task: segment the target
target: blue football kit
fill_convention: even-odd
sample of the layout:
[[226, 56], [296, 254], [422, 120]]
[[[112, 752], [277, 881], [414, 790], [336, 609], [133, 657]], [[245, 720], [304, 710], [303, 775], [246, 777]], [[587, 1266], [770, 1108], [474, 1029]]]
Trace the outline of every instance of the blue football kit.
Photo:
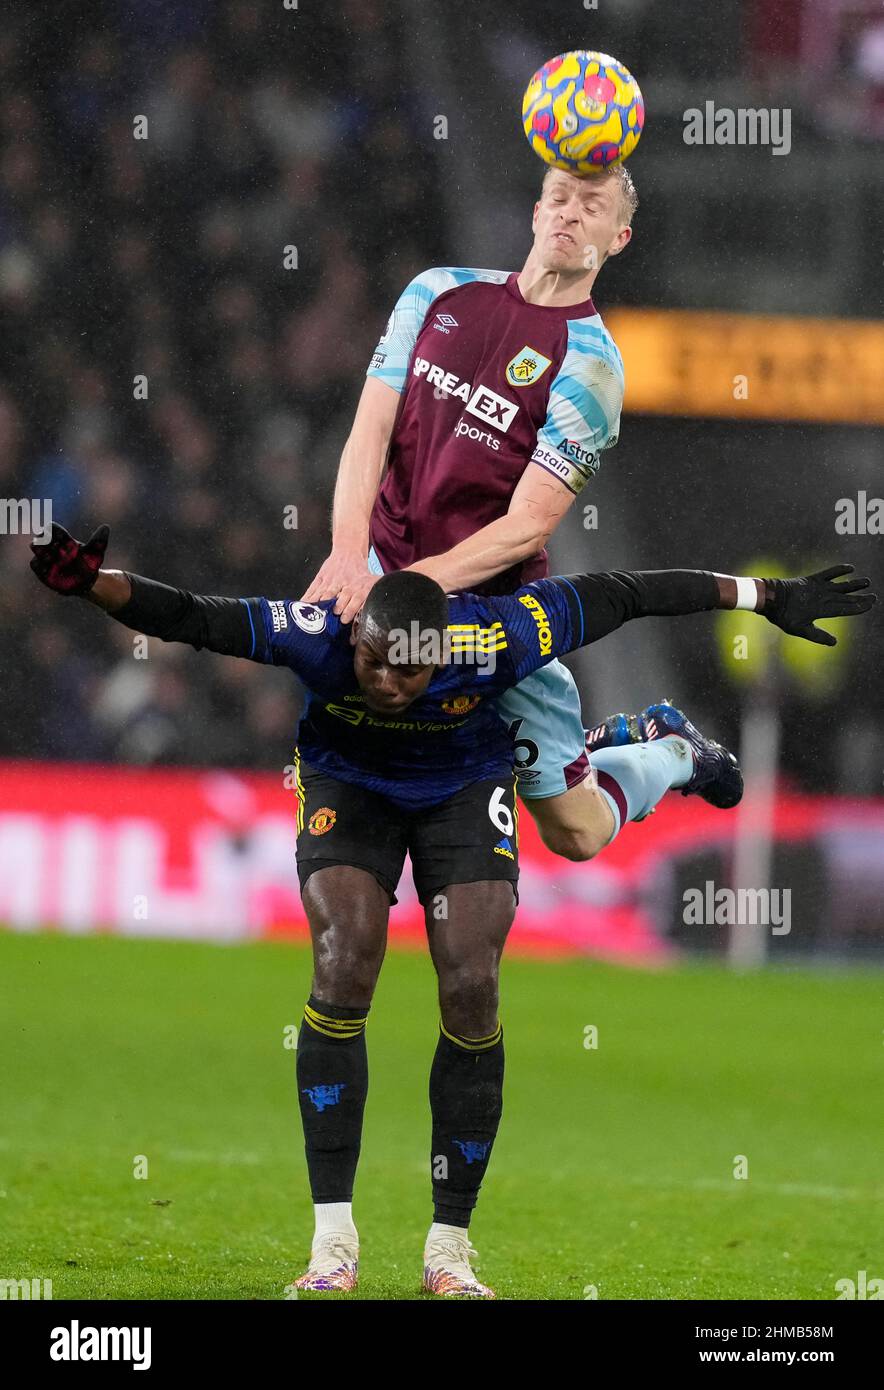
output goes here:
[[403, 809], [414, 810], [442, 802], [469, 783], [513, 773], [513, 742], [493, 703], [499, 694], [554, 657], [579, 645], [583, 626], [580, 597], [567, 580], [555, 579], [534, 582], [508, 596], [452, 595], [449, 600], [450, 664], [436, 671], [425, 693], [396, 718], [369, 711], [354, 674], [350, 631], [332, 611], [333, 601], [312, 605], [285, 600], [245, 600], [256, 633], [253, 658], [291, 668], [302, 680], [306, 697], [297, 739], [301, 758], [343, 782], [355, 782], [385, 796]]
[[515, 886], [518, 879], [518, 818], [514, 767], [518, 735], [500, 718], [499, 696], [561, 655], [600, 638], [634, 617], [695, 612], [719, 606], [716, 577], [705, 572], [672, 571], [572, 575], [532, 581], [508, 595], [449, 594], [446, 655], [423, 694], [401, 711], [387, 717], [368, 708], [356, 677], [351, 631], [333, 612], [334, 600], [311, 604], [299, 600], [200, 596], [131, 574], [131, 600], [111, 616], [142, 633], [293, 670], [304, 685], [305, 701], [296, 739], [298, 867], [302, 885], [319, 868], [344, 865], [369, 871], [393, 897], [406, 855], [410, 855], [419, 897], [426, 904], [446, 884], [503, 879]]

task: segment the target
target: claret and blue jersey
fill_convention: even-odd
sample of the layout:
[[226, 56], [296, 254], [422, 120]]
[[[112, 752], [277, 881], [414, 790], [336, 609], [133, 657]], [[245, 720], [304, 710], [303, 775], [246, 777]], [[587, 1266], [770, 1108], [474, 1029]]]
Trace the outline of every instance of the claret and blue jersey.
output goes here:
[[449, 601], [449, 628], [452, 646], [452, 662], [436, 671], [424, 695], [393, 719], [371, 712], [366, 706], [354, 673], [350, 630], [332, 613], [333, 601], [314, 605], [287, 600], [245, 599], [254, 631], [252, 658], [292, 669], [302, 681], [307, 695], [298, 733], [299, 754], [310, 764], [339, 779], [379, 792], [403, 808], [415, 810], [441, 802], [474, 781], [512, 774], [513, 743], [493, 704], [497, 696], [549, 661], [579, 645], [583, 638], [581, 600], [566, 578], [535, 582], [505, 597], [452, 594]]
[[[394, 389], [400, 397], [386, 468], [371, 517], [371, 541], [384, 572], [405, 568], [428, 555], [442, 553], [505, 513], [524, 470], [539, 467], [556, 478], [576, 495], [597, 471], [602, 453], [617, 441], [624, 384], [622, 359], [592, 301], [553, 307], [524, 301], [516, 272], [435, 266], [414, 278], [401, 294], [366, 373]], [[506, 593], [547, 575], [546, 552], [529, 558], [483, 586], [485, 592]]]

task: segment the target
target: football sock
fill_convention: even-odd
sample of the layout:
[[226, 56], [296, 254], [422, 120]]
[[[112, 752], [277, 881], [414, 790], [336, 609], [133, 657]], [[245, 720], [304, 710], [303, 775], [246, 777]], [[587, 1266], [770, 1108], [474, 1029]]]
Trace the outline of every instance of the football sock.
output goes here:
[[297, 1056], [297, 1081], [311, 1191], [315, 1206], [351, 1204], [354, 1180], [360, 1150], [364, 1108], [368, 1085], [368, 1073], [365, 1028], [369, 1008], [340, 1007], [311, 997], [305, 1007], [304, 1022], [299, 1034]]
[[435, 1223], [466, 1231], [487, 1168], [502, 1112], [504, 1053], [502, 1029], [499, 1023], [494, 1033], [483, 1038], [470, 1038], [450, 1033], [442, 1026], [431, 1070], [429, 1091], [432, 1119], [431, 1173]]
[[319, 1203], [314, 1206], [315, 1224], [314, 1239], [330, 1232], [346, 1232], [356, 1235], [356, 1229], [352, 1215], [352, 1204], [348, 1202]]
[[639, 819], [649, 814], [668, 790], [684, 786], [694, 774], [694, 761], [690, 745], [679, 736], [670, 736], [654, 742], [602, 749], [592, 754], [592, 765], [596, 773], [598, 789], [608, 802], [614, 817], [613, 840], [626, 822]]
[[434, 1221], [431, 1225], [426, 1240], [427, 1245], [431, 1241], [438, 1237], [447, 1237], [468, 1238], [468, 1228], [462, 1227], [458, 1227]]

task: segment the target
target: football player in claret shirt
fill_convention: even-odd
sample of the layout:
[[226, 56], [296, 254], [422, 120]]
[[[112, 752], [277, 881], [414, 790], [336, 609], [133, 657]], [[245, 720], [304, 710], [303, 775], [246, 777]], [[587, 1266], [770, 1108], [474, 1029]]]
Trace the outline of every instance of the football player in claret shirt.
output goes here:
[[[372, 590], [352, 630], [326, 602], [205, 597], [102, 567], [107, 527], [83, 546], [55, 524], [51, 542], [33, 545], [35, 574], [58, 594], [81, 594], [124, 624], [148, 635], [290, 668], [305, 683], [307, 698], [298, 733], [298, 871], [314, 949], [314, 976], [297, 1049], [298, 1087], [316, 1224], [309, 1267], [293, 1287], [312, 1290], [353, 1289], [357, 1282], [358, 1240], [351, 1207], [368, 1082], [365, 1026], [386, 945], [387, 918], [408, 852], [439, 983], [441, 1026], [430, 1078], [434, 1218], [424, 1249], [424, 1288], [440, 1296], [493, 1297], [472, 1271], [468, 1228], [501, 1117], [504, 1059], [498, 1004], [498, 966], [517, 902], [518, 844], [512, 741], [495, 708], [499, 694], [565, 652], [597, 640], [632, 618], [738, 607], [759, 611], [784, 630], [829, 645], [836, 639], [812, 625], [815, 618], [861, 614], [874, 602], [863, 579], [836, 584], [849, 565], [795, 580], [755, 580], [691, 571], [590, 574], [536, 581], [503, 598], [444, 593], [429, 577], [406, 571], [385, 576]], [[699, 733], [681, 713], [665, 702], [608, 729], [610, 744], [594, 755], [599, 816], [609, 842], [627, 821], [645, 817], [669, 788], [697, 794], [719, 808], [737, 804], [743, 788], [733, 755]]]
[[[583, 178], [553, 168], [546, 172], [531, 223], [534, 240], [521, 271], [436, 267], [419, 273], [403, 290], [374, 353], [340, 465], [334, 504], [331, 552], [303, 597], [309, 602], [336, 598], [336, 612], [348, 622], [357, 613], [377, 573], [411, 567], [432, 577], [445, 589], [504, 594], [548, 574], [545, 545], [618, 436], [624, 381], [621, 357], [591, 297], [600, 268], [629, 244], [638, 197], [627, 169], [619, 165]], [[516, 743], [519, 791], [548, 847], [572, 860], [589, 859], [605, 845], [605, 828], [588, 774], [587, 740], [576, 687], [568, 668], [554, 660], [502, 696], [498, 708]]]

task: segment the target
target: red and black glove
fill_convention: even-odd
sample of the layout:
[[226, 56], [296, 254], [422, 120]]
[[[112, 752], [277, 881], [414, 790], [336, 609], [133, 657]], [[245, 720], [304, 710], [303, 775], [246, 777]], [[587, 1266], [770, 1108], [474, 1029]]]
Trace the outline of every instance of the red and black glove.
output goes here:
[[53, 522], [50, 542], [45, 543], [33, 542], [31, 548], [34, 554], [30, 567], [43, 584], [55, 592], [66, 596], [87, 594], [95, 583], [103, 563], [109, 537], [109, 527], [105, 525], [98, 527], [86, 543], [74, 539], [64, 527]]

